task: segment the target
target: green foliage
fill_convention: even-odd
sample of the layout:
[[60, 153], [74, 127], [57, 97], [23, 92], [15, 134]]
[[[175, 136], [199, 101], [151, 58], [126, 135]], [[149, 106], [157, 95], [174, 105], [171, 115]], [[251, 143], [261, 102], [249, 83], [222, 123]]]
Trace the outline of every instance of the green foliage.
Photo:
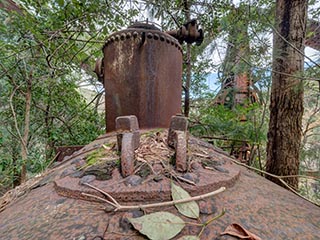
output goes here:
[[[254, 120], [261, 112], [260, 106], [256, 104], [249, 106], [237, 106], [232, 110], [222, 105], [213, 106], [212, 104], [208, 103], [208, 99], [206, 104], [200, 103], [198, 110], [192, 114], [191, 121], [195, 123], [191, 125], [191, 132], [196, 135], [201, 136], [201, 135], [212, 136], [221, 136], [230, 138], [238, 140], [246, 140], [252, 143], [259, 141], [263, 141], [266, 137], [266, 129], [264, 128], [257, 129], [260, 122], [255, 122]], [[258, 134], [255, 132], [258, 131]], [[245, 120], [247, 121], [240, 121]]]
[[[108, 34], [128, 24], [132, 17], [138, 11], [126, 11], [127, 1], [114, 1], [110, 3], [103, 1], [90, 2], [81, 0], [66, 1], [62, 0], [56, 1], [37, 1], [24, 0], [19, 1], [21, 12], [0, 10], [0, 27], [1, 31], [0, 42], [0, 115], [1, 123], [0, 176], [7, 176], [1, 178], [1, 184], [10, 185], [19, 177], [21, 165], [26, 164], [30, 175], [43, 170], [54, 155], [54, 147], [62, 145], [81, 145], [90, 142], [103, 132], [104, 125], [102, 116], [97, 111], [92, 104], [88, 104], [78, 91], [78, 86], [82, 79], [93, 82], [94, 75], [91, 69], [97, 57], [101, 55], [101, 45]], [[26, 144], [28, 152], [28, 159], [26, 163], [21, 161], [22, 136], [28, 133], [28, 139]], [[31, 92], [30, 123], [26, 118], [26, 92], [29, 87]]]

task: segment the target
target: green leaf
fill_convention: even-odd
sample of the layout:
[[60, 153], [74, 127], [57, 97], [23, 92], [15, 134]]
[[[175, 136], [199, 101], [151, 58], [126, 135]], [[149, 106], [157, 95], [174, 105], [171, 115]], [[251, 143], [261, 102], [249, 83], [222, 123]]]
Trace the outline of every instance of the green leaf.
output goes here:
[[[190, 201], [185, 203], [175, 204], [176, 207], [180, 213], [187, 217], [191, 218], [195, 218], [195, 219], [199, 217], [199, 208], [198, 204], [194, 201]], [[172, 198], [175, 202], [177, 200], [189, 198], [191, 197], [188, 192], [187, 192], [182, 188], [181, 187], [176, 185], [172, 182], [171, 183]]]
[[184, 236], [178, 239], [179, 240], [199, 240], [201, 239], [197, 236], [187, 235], [188, 236]]
[[163, 240], [170, 239], [177, 235], [181, 231], [185, 225], [184, 221], [180, 218], [168, 212], [158, 212], [150, 214], [137, 218], [127, 218], [134, 227], [138, 231], [153, 240]]

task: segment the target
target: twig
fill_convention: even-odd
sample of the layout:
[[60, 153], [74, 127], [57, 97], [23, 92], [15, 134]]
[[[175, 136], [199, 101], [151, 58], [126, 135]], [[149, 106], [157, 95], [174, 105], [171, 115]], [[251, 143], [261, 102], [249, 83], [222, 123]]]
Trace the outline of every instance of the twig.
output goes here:
[[226, 210], [224, 208], [221, 213], [218, 215], [210, 219], [204, 223], [202, 228], [199, 234], [198, 235], [199, 239], [200, 238], [206, 226], [208, 225], [213, 221], [221, 217], [225, 214]]
[[111, 195], [104, 191], [88, 183], [84, 183], [84, 185], [85, 185], [93, 189], [94, 189], [99, 192], [108, 197], [114, 204], [119, 205], [118, 203]]
[[176, 178], [187, 183], [192, 185], [196, 185], [197, 184], [192, 181], [185, 178], [179, 176], [175, 176]]
[[217, 190], [205, 194], [187, 198], [177, 200], [158, 203], [147, 204], [141, 205], [121, 205], [109, 194], [98, 188], [87, 183], [83, 184], [87, 186], [96, 190], [110, 198], [113, 202], [111, 202], [98, 196], [85, 193], [81, 193], [83, 195], [98, 199], [111, 205], [115, 208], [114, 211], [121, 211], [128, 210], [141, 209], [157, 207], [169, 206], [177, 204], [186, 203], [186, 202], [195, 201], [207, 198], [222, 192], [227, 188], [223, 187], [222, 187]]
[[15, 94], [15, 93], [18, 89], [19, 87], [20, 89], [20, 86], [16, 86], [13, 90], [11, 94], [9, 99], [9, 103], [11, 110], [14, 121], [15, 127], [16, 130], [20, 141], [23, 147], [27, 150], [26, 142], [24, 140], [24, 138], [23, 138], [19, 129], [18, 123], [15, 110], [12, 101], [13, 103], [13, 98]]
[[116, 208], [118, 207], [118, 204], [116, 204], [105, 199], [95, 195], [86, 193], [81, 193], [82, 195], [90, 197], [95, 198], [111, 205]]

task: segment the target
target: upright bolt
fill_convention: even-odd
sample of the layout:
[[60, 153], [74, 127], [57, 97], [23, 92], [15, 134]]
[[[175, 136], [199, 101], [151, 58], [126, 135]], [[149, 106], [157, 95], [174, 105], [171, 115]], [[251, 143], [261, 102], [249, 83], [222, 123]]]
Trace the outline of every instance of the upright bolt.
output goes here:
[[120, 116], [116, 118], [116, 127], [117, 135], [118, 151], [121, 151], [122, 134], [130, 132], [133, 133], [133, 147], [135, 151], [139, 146], [140, 139], [139, 126], [138, 122], [137, 117], [133, 115], [128, 115], [130, 116]]
[[124, 178], [134, 173], [134, 152], [139, 146], [140, 139], [139, 126], [138, 121], [136, 116], [131, 115], [129, 116], [121, 116], [116, 118], [117, 141], [117, 145], [118, 149], [121, 153], [121, 173]]
[[180, 131], [187, 132], [188, 125], [188, 121], [186, 117], [179, 115], [174, 115], [176, 116], [172, 116], [169, 129], [168, 136], [168, 144], [169, 146], [174, 148], [175, 141], [174, 138], [174, 131]]
[[175, 150], [175, 164], [177, 171], [183, 172], [187, 171], [187, 132], [188, 122], [187, 118], [179, 115], [177, 115], [172, 117], [168, 134], [168, 144], [169, 146], [174, 148]]

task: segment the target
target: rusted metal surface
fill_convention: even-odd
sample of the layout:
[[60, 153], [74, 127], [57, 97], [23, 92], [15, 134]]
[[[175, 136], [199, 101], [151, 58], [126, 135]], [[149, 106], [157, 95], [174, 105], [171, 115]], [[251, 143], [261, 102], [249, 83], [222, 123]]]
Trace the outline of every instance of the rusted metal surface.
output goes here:
[[192, 19], [192, 20], [187, 22], [181, 26], [178, 30], [173, 30], [165, 32], [179, 40], [179, 43], [183, 44], [181, 43], [185, 42], [191, 44], [195, 42], [197, 46], [198, 45], [201, 45], [202, 41], [203, 43], [204, 35], [202, 29], [199, 29], [199, 27], [196, 19]]
[[122, 138], [121, 149], [121, 173], [122, 177], [127, 177], [134, 174], [134, 161], [135, 160], [134, 155], [134, 138], [132, 133], [124, 133]]
[[139, 128], [139, 124], [136, 116], [132, 115], [128, 116], [121, 116], [116, 118], [116, 125], [117, 137], [117, 141], [118, 151], [121, 151], [122, 147], [121, 148], [123, 135], [124, 134], [129, 132], [133, 134], [133, 139], [132, 137], [133, 145], [133, 150], [136, 150], [139, 146], [140, 137]]
[[[210, 156], [197, 159], [219, 169], [209, 171], [202, 166], [194, 167], [191, 173], [198, 174], [199, 178], [196, 187], [183, 182], [177, 183], [194, 195], [201, 193], [213, 191], [221, 186], [227, 186], [227, 191], [210, 198], [198, 201], [200, 208], [200, 221], [204, 222], [212, 218], [221, 212], [225, 208], [226, 214], [206, 227], [200, 239], [236, 239], [229, 236], [219, 236], [229, 224], [237, 223], [263, 239], [315, 239], [319, 239], [320, 225], [320, 208], [250, 171], [231, 163], [230, 158], [211, 145], [190, 136], [189, 143], [191, 154], [195, 159], [201, 155]], [[37, 184], [0, 213], [0, 239], [20, 240], [29, 239], [136, 239], [147, 239], [132, 228], [126, 217], [137, 217], [143, 215], [143, 211], [111, 212], [106, 213], [100, 209], [107, 206], [91, 201], [87, 198], [79, 199], [82, 192], [96, 194], [93, 190], [79, 183], [81, 178], [74, 174], [81, 170], [76, 167], [79, 162], [79, 153], [75, 155], [47, 175], [43, 176]], [[89, 183], [108, 192], [122, 204], [138, 204], [149, 202], [159, 202], [170, 199], [170, 179], [165, 178], [160, 182], [152, 181], [142, 182], [136, 186], [126, 186], [118, 170], [114, 169], [112, 179], [104, 181], [94, 179]], [[85, 158], [85, 152], [89, 152], [95, 146], [104, 144], [109, 145], [116, 143], [116, 135], [105, 135], [84, 148], [81, 158]], [[185, 228], [173, 239], [178, 239], [186, 234], [198, 235], [202, 228], [188, 223]], [[178, 213], [174, 206], [157, 209], [149, 209], [148, 212], [167, 211], [174, 213], [188, 222], [200, 223], [198, 221], [185, 218]], [[142, 134], [152, 134], [146, 132]]]
[[169, 126], [171, 116], [177, 113], [181, 112], [181, 105], [182, 51], [181, 47], [178, 41], [169, 35], [158, 30], [150, 25], [146, 24], [141, 27], [141, 25], [134, 25], [125, 30], [117, 32], [108, 37], [103, 49], [104, 57], [103, 65], [104, 67], [104, 85], [106, 92], [106, 122], [108, 132], [115, 130], [115, 121], [116, 117], [124, 115], [133, 115], [137, 116], [141, 128], [164, 127]]
[[305, 45], [315, 49], [319, 51], [320, 51], [320, 22], [318, 21], [313, 20], [309, 20], [307, 31], [306, 42], [305, 40]]
[[187, 118], [181, 115], [174, 115], [176, 116], [172, 116], [169, 129], [168, 136], [168, 144], [170, 147], [174, 147], [174, 131], [180, 131], [187, 132], [188, 125], [188, 121]]
[[57, 159], [56, 157], [56, 161], [60, 162], [64, 160], [67, 157], [71, 155], [75, 152], [79, 150], [85, 146], [82, 145], [79, 145], [75, 146], [60, 146], [56, 148], [56, 154], [58, 154]]
[[187, 150], [188, 146], [187, 145], [188, 141], [187, 136], [187, 132], [188, 122], [187, 118], [179, 115], [176, 115], [171, 118], [170, 126], [168, 132], [168, 138], [167, 142], [169, 146], [174, 148], [175, 150], [175, 166], [177, 171], [182, 172], [186, 172], [188, 167]]
[[188, 167], [188, 162], [187, 164], [188, 159], [187, 158], [187, 136], [186, 132], [182, 131], [178, 131], [176, 130], [174, 134], [175, 138], [175, 153], [176, 151], [175, 158], [175, 162], [176, 170], [180, 172], [186, 172]]
[[122, 152], [121, 153], [121, 173], [123, 177], [127, 177], [134, 174], [134, 163], [135, 159], [134, 156], [134, 152], [139, 146], [140, 137], [138, 120], [137, 120], [136, 116], [132, 115], [130, 116], [121, 116], [116, 118], [117, 141], [118, 151]]

